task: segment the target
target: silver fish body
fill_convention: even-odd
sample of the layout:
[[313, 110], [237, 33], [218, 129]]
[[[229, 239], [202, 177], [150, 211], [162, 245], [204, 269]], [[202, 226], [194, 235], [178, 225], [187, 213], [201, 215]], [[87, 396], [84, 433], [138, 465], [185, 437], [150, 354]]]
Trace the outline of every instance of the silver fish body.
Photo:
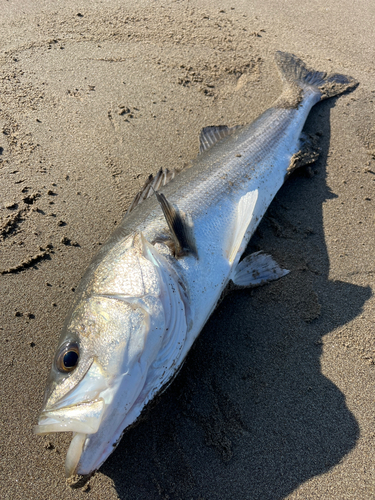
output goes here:
[[[201, 153], [191, 167], [185, 169], [158, 191], [177, 212], [180, 225], [184, 225], [191, 242], [183, 252], [176, 252], [176, 240], [160, 203], [160, 197], [151, 196], [133, 209], [93, 260], [81, 281], [76, 297], [65, 323], [47, 386], [44, 405], [36, 431], [41, 434], [50, 432], [73, 431], [73, 438], [66, 459], [66, 475], [87, 474], [98, 468], [114, 449], [124, 431], [135, 422], [145, 407], [176, 375], [194, 341], [217, 304], [230, 279], [239, 286], [255, 285], [287, 274], [268, 256], [256, 255], [240, 262], [240, 258], [256, 228], [291, 167], [296, 164], [303, 140], [301, 134], [304, 123], [313, 105], [322, 99], [356, 87], [356, 81], [342, 75], [328, 75], [307, 69], [303, 62], [291, 54], [277, 53], [276, 60], [286, 88], [275, 104], [250, 125], [231, 129], [208, 127], [201, 135]], [[314, 160], [312, 151], [306, 155]]]

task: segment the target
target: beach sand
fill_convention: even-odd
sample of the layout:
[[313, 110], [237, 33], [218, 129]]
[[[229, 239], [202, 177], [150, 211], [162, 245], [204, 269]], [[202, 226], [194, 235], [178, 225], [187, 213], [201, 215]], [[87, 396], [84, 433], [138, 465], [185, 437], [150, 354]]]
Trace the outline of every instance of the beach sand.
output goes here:
[[[375, 83], [374, 48], [375, 3], [366, 0], [288, 2], [224, 0], [172, 2], [88, 1], [0, 1], [0, 291], [1, 377], [0, 496], [4, 499], [236, 499], [375, 499], [374, 396], [375, 392], [374, 289], [375, 283], [375, 139], [374, 116]], [[45, 384], [66, 313], [79, 280], [92, 257], [120, 221], [132, 199], [149, 174], [163, 167], [181, 168], [197, 155], [199, 129], [209, 125], [250, 123], [280, 95], [282, 85], [273, 60], [276, 49], [293, 52], [315, 69], [346, 73], [361, 82], [354, 92], [319, 103], [308, 117], [306, 132], [318, 135], [322, 154], [314, 165], [292, 175], [274, 200], [246, 252], [263, 249], [292, 272], [282, 280], [254, 290], [233, 292], [218, 306], [190, 353], [181, 372], [146, 419], [125, 435], [115, 452], [83, 488], [71, 488], [64, 478], [64, 459], [71, 435], [34, 436], [32, 431], [42, 404]]]

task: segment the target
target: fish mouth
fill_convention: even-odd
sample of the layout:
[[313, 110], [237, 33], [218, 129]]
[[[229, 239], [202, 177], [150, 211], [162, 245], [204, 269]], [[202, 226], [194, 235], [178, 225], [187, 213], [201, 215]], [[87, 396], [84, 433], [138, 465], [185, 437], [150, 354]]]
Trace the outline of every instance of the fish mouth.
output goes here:
[[[102, 453], [98, 453], [98, 446], [97, 441], [106, 443], [108, 428], [101, 429], [107, 417], [108, 410], [116, 396], [119, 386], [124, 378], [125, 374], [112, 381], [106, 378], [98, 363], [94, 361], [83, 379], [66, 394], [62, 398], [52, 397], [46, 403], [39, 417], [38, 425], [34, 426], [34, 433], [40, 435], [61, 432], [73, 432], [73, 437], [67, 452], [65, 463], [66, 478], [78, 474], [86, 475], [86, 472], [81, 472], [82, 466], [81, 461], [95, 462], [97, 466], [90, 469], [88, 473], [96, 470], [111, 452], [107, 452], [102, 459]], [[95, 444], [94, 449], [90, 446], [94, 440]]]
[[61, 398], [57, 399], [55, 394], [47, 401], [38, 419], [38, 425], [34, 426], [34, 434], [42, 435], [59, 432], [73, 432], [73, 437], [67, 453], [65, 465], [67, 478], [74, 474], [82, 454], [86, 440], [89, 435], [97, 433], [103, 419], [107, 402], [105, 394], [108, 389], [108, 384], [99, 364], [94, 361], [85, 375], [77, 385]]
[[105, 406], [105, 402], [103, 398], [94, 400], [60, 408], [55, 410], [43, 411], [39, 419], [38, 424], [34, 428], [34, 433], [40, 435], [58, 432], [73, 432], [73, 437], [66, 455], [65, 468], [66, 477], [69, 477], [75, 473], [83, 451], [85, 442], [88, 435], [97, 433], [103, 417]]

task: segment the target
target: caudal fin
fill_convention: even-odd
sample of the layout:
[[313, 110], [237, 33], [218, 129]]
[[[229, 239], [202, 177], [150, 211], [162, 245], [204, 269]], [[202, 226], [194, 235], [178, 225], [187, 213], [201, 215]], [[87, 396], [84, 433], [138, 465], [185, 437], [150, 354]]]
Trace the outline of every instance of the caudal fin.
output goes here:
[[328, 74], [325, 72], [321, 72], [308, 68], [304, 62], [294, 55], [289, 53], [278, 51], [275, 56], [276, 63], [283, 81], [290, 86], [296, 85], [300, 88], [304, 89], [309, 87], [318, 90], [321, 96], [321, 100], [352, 90], [357, 87], [358, 83], [354, 78], [340, 74]]

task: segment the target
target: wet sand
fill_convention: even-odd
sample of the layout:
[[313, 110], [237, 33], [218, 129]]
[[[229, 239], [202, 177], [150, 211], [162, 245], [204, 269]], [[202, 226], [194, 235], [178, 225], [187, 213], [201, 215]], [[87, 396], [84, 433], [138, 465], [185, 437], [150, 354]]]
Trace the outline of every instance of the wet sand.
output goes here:
[[[374, 444], [375, 343], [373, 330], [375, 271], [375, 145], [374, 106], [375, 90], [374, 43], [375, 5], [371, 2], [328, 1], [298, 2], [245, 1], [199, 2], [133, 2], [14, 1], [0, 2], [0, 208], [1, 374], [0, 497], [6, 499], [260, 499], [375, 499]], [[273, 60], [275, 50], [292, 51], [316, 69], [347, 73], [361, 82], [355, 92], [317, 104], [306, 123], [306, 132], [318, 135], [322, 154], [314, 165], [292, 175], [275, 198], [247, 251], [265, 250], [292, 273], [281, 280], [258, 289], [232, 293], [220, 304], [198, 339], [177, 379], [147, 418], [125, 436], [115, 452], [83, 488], [73, 489], [65, 483], [64, 458], [70, 439], [69, 435], [33, 436], [32, 431], [42, 404], [45, 382], [65, 316], [78, 283], [92, 256], [115, 228], [143, 181], [162, 167], [181, 168], [197, 155], [199, 130], [206, 125], [248, 123], [270, 106], [282, 88]]]

